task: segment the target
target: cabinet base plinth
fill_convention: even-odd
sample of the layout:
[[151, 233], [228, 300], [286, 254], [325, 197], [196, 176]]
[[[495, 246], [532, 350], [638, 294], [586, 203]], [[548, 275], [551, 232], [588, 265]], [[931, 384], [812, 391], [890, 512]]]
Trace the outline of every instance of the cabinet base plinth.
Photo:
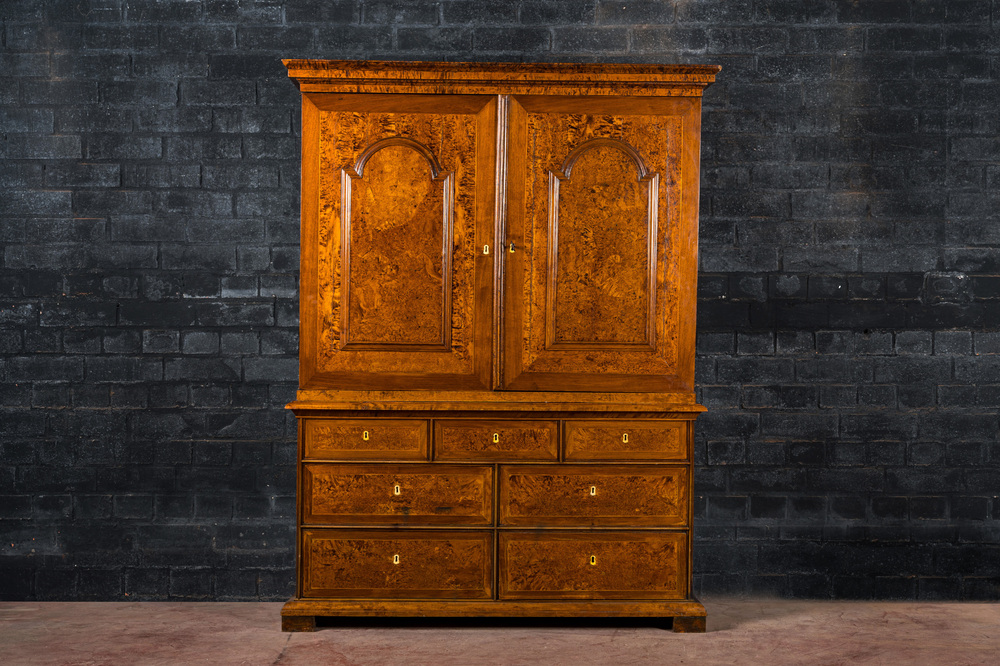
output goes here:
[[282, 627], [282, 631], [287, 632], [311, 632], [316, 630], [316, 616], [310, 615], [283, 615], [281, 619]]
[[696, 599], [675, 601], [421, 601], [332, 600], [292, 599], [281, 610], [283, 631], [315, 631], [317, 618], [325, 617], [416, 618], [533, 618], [653, 618], [672, 619], [673, 631], [679, 633], [700, 633], [705, 631], [706, 610]]

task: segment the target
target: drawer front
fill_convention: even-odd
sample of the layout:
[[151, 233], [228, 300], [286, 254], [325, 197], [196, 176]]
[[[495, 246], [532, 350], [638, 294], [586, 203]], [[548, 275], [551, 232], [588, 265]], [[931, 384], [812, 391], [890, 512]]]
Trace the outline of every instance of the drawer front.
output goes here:
[[363, 420], [307, 419], [304, 423], [305, 457], [323, 459], [428, 460], [428, 433], [427, 422], [423, 420]]
[[492, 597], [492, 563], [493, 541], [492, 532], [452, 532], [432, 530], [407, 531], [317, 530], [303, 530], [302, 597], [372, 598], [488, 599]]
[[514, 460], [553, 461], [558, 460], [558, 428], [556, 422], [538, 421], [435, 421], [435, 460], [464, 460], [501, 461]]
[[542, 534], [535, 532], [508, 531], [499, 533], [499, 597], [503, 599], [680, 599], [687, 597], [687, 542], [685, 533], [669, 532], [570, 532]]
[[303, 522], [308, 523], [343, 524], [458, 525], [492, 525], [493, 467], [448, 465], [377, 465], [312, 463], [303, 466]]
[[565, 425], [565, 460], [684, 460], [688, 459], [687, 444], [687, 421], [567, 421]]
[[687, 524], [689, 512], [689, 472], [686, 466], [648, 466], [560, 465], [556, 466], [502, 466], [500, 478], [500, 524], [518, 526], [680, 526]]

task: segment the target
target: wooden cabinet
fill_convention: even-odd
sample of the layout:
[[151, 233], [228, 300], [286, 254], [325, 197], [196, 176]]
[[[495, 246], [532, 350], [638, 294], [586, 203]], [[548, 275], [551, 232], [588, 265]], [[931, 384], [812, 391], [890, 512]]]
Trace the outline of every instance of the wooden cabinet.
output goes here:
[[300, 388], [292, 408], [299, 419], [297, 595], [281, 611], [285, 630], [309, 630], [323, 616], [584, 616], [672, 618], [675, 631], [704, 631], [704, 609], [691, 594], [692, 427], [702, 407], [694, 402], [694, 350], [701, 95], [719, 68], [712, 66], [409, 63], [285, 60], [302, 94]]

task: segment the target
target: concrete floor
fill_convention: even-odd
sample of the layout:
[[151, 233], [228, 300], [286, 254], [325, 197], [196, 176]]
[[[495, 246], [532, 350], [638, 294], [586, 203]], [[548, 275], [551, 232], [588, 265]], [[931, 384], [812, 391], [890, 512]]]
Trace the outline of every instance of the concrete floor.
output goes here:
[[279, 603], [0, 603], [0, 664], [282, 664], [435, 664], [704, 664], [779, 665], [888, 664], [923, 665], [1000, 664], [1000, 604], [872, 602], [833, 602], [714, 598], [703, 600], [708, 611], [708, 634], [678, 634], [637, 623], [609, 622], [572, 623], [498, 622], [359, 622], [309, 633], [286, 634], [279, 631]]

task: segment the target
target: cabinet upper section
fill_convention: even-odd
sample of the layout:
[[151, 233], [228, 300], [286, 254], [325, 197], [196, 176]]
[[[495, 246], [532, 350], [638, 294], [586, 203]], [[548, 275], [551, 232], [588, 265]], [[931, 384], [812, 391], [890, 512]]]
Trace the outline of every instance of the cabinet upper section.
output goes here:
[[712, 66], [554, 65], [289, 61], [284, 61], [302, 91], [302, 223], [300, 387], [303, 391], [522, 391], [691, 394], [693, 390], [700, 118], [700, 93], [720, 68]]

